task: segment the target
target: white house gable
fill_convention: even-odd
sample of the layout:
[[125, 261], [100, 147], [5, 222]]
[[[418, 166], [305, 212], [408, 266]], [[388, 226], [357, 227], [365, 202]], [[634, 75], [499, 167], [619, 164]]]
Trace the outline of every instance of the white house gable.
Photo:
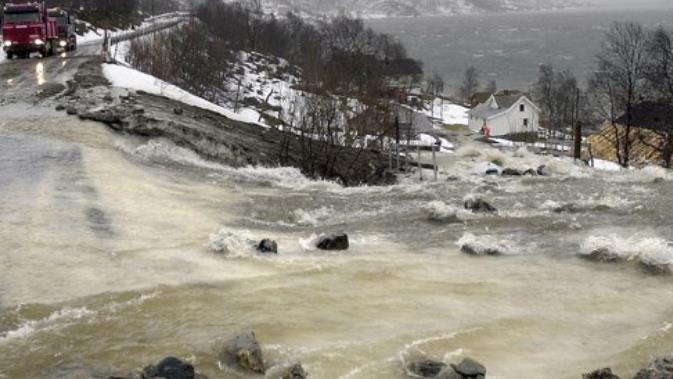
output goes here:
[[480, 132], [485, 126], [490, 130], [490, 134], [495, 136], [501, 135], [536, 132], [539, 126], [539, 117], [540, 109], [529, 99], [526, 96], [518, 95], [518, 99], [516, 96], [505, 96], [501, 97], [502, 102], [499, 104], [496, 96], [491, 96], [488, 101], [477, 106], [469, 112], [469, 128], [476, 132]]

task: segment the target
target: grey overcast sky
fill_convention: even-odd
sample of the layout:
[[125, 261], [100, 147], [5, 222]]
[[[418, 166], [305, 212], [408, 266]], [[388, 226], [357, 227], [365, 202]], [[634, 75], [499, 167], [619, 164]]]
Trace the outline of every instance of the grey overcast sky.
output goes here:
[[673, 0], [589, 0], [589, 2], [603, 6], [620, 7], [631, 7], [652, 6], [673, 7]]

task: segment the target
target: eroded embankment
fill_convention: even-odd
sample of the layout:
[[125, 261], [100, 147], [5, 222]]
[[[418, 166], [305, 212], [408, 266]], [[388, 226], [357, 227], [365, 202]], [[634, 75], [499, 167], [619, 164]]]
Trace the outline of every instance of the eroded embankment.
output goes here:
[[110, 87], [97, 62], [93, 60], [82, 65], [73, 80], [69, 82], [69, 89], [61, 98], [59, 108], [84, 119], [102, 122], [119, 132], [142, 136], [166, 138], [181, 146], [192, 149], [206, 158], [235, 167], [251, 166], [287, 166], [299, 168], [308, 176], [335, 180], [347, 186], [363, 184], [373, 185], [388, 184], [394, 181], [394, 177], [386, 172], [387, 160], [385, 156], [376, 151], [355, 149], [325, 144], [271, 128], [236, 121], [214, 112], [185, 104], [165, 97]]

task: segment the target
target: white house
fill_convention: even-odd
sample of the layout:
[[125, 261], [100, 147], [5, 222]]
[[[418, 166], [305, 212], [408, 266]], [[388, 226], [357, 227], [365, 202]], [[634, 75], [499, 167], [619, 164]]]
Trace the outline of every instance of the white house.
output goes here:
[[478, 105], [468, 112], [469, 124], [468, 122], [469, 129], [475, 132], [481, 132], [485, 127], [488, 128], [491, 136], [499, 136], [511, 134], [537, 132], [540, 120], [540, 109], [529, 99], [523, 94], [518, 92], [502, 91], [489, 97], [487, 101]]

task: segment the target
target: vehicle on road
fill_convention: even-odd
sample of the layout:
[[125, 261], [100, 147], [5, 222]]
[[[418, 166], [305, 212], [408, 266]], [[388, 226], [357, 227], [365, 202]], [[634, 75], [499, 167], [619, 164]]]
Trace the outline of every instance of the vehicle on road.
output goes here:
[[33, 2], [19, 3], [6, 4], [3, 9], [2, 24], [3, 49], [9, 59], [15, 57], [25, 58], [29, 57], [31, 53], [38, 52], [44, 57], [53, 55], [58, 41], [58, 28], [57, 21], [49, 17], [47, 10], [43, 3]]
[[72, 16], [66, 11], [61, 8], [53, 8], [48, 10], [48, 14], [50, 18], [56, 21], [58, 32], [57, 30], [58, 38], [57, 47], [67, 51], [74, 51], [77, 47], [77, 37], [74, 17]]

